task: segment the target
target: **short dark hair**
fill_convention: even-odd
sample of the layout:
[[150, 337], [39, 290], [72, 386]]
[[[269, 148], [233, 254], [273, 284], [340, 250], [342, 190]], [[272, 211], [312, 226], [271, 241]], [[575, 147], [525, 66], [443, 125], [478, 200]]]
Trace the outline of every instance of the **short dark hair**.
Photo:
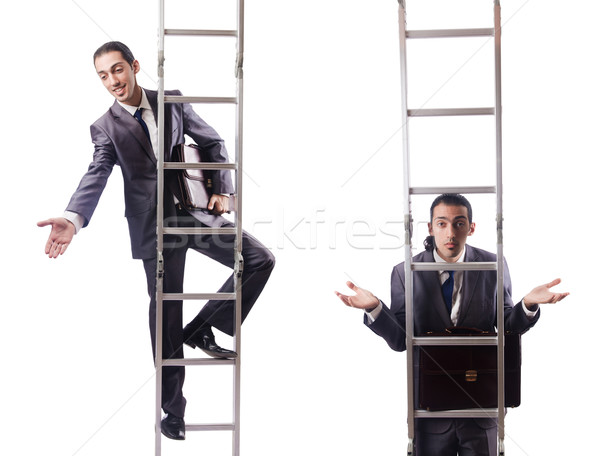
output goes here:
[[437, 197], [433, 202], [430, 209], [430, 221], [433, 221], [433, 216], [434, 208], [441, 204], [444, 204], [450, 206], [463, 206], [467, 208], [468, 216], [468, 222], [471, 223], [473, 219], [472, 214], [472, 207], [469, 201], [462, 195], [454, 193], [446, 193]]
[[93, 56], [94, 64], [97, 58], [107, 53], [115, 51], [120, 52], [127, 63], [128, 63], [131, 67], [135, 59], [132, 52], [126, 45], [121, 42], [117, 41], [111, 41], [104, 44], [98, 48], [95, 52]]
[[[437, 197], [433, 202], [430, 208], [430, 222], [433, 222], [433, 216], [434, 208], [441, 204], [452, 206], [462, 206], [466, 207], [468, 215], [468, 221], [470, 225], [473, 219], [472, 214], [472, 207], [469, 201], [462, 195], [455, 193], [446, 193]], [[435, 247], [434, 236], [427, 236], [423, 243], [427, 251], [432, 251]]]

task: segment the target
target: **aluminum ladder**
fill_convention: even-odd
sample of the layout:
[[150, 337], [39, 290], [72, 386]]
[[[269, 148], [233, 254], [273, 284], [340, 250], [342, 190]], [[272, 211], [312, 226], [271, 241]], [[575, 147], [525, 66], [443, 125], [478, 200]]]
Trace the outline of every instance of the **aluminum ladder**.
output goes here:
[[[163, 366], [190, 366], [233, 365], [233, 418], [231, 423], [186, 424], [186, 431], [232, 431], [232, 455], [238, 456], [240, 452], [240, 402], [241, 330], [241, 276], [243, 267], [242, 248], [242, 165], [243, 111], [243, 66], [244, 44], [244, 0], [236, 0], [237, 14], [237, 27], [232, 30], [215, 29], [211, 30], [165, 28], [165, 0], [159, 0], [158, 61], [158, 140], [159, 146], [157, 184], [157, 277], [156, 356], [155, 360], [156, 378], [155, 455], [161, 456], [161, 391]], [[234, 333], [234, 349], [239, 356], [235, 359], [191, 358], [181, 359], [162, 359], [162, 344], [163, 306], [174, 300], [211, 300], [209, 299], [235, 300]], [[218, 104], [235, 104], [235, 163], [177, 163], [164, 161], [164, 109], [165, 103]], [[236, 40], [235, 73], [236, 84], [235, 95], [230, 97], [182, 96], [165, 96], [164, 80], [165, 40], [166, 36], [204, 37], [219, 37], [223, 39]], [[165, 234], [198, 235], [210, 235], [235, 234], [234, 248], [234, 293], [163, 293], [163, 238]], [[164, 191], [164, 173], [165, 169], [183, 169], [230, 170], [235, 172], [236, 195], [229, 200], [235, 215], [235, 226], [222, 228], [167, 228], [163, 226]]]
[[[415, 419], [438, 418], [497, 417], [498, 429], [498, 455], [504, 455], [504, 406], [493, 409], [475, 409], [444, 411], [428, 411], [415, 409], [414, 390], [413, 347], [431, 345], [496, 345], [498, 354], [498, 404], [504, 404], [504, 360], [503, 277], [504, 271], [503, 252], [502, 161], [501, 77], [501, 37], [500, 4], [499, 0], [494, 0], [494, 28], [421, 30], [406, 30], [406, 0], [399, 0], [399, 22], [402, 134], [404, 194], [406, 322], [408, 413], [408, 456], [414, 453]], [[490, 107], [428, 109], [409, 109], [407, 99], [407, 39], [450, 39], [456, 37], [489, 37], [494, 40], [495, 88], [495, 105]], [[496, 181], [495, 186], [467, 187], [410, 187], [410, 176], [409, 124], [411, 118], [428, 116], [444, 117], [449, 116], [495, 116]], [[436, 195], [443, 193], [496, 194], [497, 262], [475, 263], [412, 263], [412, 226], [411, 195]], [[497, 337], [458, 337], [444, 338], [414, 336], [413, 303], [413, 271], [439, 271], [443, 270], [497, 270]]]

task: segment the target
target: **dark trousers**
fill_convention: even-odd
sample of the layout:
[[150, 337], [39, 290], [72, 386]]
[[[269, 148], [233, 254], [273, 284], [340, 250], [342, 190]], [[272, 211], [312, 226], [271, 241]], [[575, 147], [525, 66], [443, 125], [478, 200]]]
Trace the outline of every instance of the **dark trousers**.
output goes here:
[[468, 418], [458, 419], [446, 419], [440, 420], [434, 419], [418, 419], [415, 431], [415, 456], [497, 456], [497, 427], [494, 419], [472, 419]]
[[[199, 252], [230, 268], [234, 268], [234, 235], [205, 235], [199, 236], [167, 235], [164, 240], [163, 257], [164, 263], [163, 292], [174, 293], [183, 293], [183, 284], [186, 254], [190, 248]], [[274, 267], [275, 259], [271, 252], [250, 234], [243, 232], [242, 241], [242, 252], [244, 267], [241, 279], [242, 283], [242, 321], [244, 320], [261, 293]], [[182, 301], [163, 301], [163, 359], [174, 358], [183, 358]], [[234, 335], [234, 313], [235, 301], [225, 301], [213, 300], [206, 303], [197, 316], [187, 325], [193, 332], [205, 324], [212, 326], [229, 335]], [[185, 374], [184, 367], [167, 366], [162, 369], [162, 407], [164, 411], [180, 417], [184, 417], [186, 401], [182, 392]], [[150, 300], [149, 319], [153, 353], [155, 355], [156, 325], [156, 258], [144, 260]], [[199, 227], [206, 226], [180, 209], [175, 225], [181, 227]], [[233, 275], [219, 288], [219, 292], [234, 292]], [[232, 226], [228, 221], [224, 221], [223, 227]]]

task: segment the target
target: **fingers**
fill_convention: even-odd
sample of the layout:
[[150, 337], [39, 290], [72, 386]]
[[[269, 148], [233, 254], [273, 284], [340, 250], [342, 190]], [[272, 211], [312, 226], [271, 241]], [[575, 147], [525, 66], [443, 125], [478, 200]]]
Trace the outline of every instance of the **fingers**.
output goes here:
[[43, 227], [54, 224], [53, 223], [53, 219], [48, 219], [46, 220], [37, 222], [37, 226], [39, 227]]
[[561, 279], [559, 278], [557, 278], [547, 284], [546, 286], [547, 288], [551, 288], [561, 283]]

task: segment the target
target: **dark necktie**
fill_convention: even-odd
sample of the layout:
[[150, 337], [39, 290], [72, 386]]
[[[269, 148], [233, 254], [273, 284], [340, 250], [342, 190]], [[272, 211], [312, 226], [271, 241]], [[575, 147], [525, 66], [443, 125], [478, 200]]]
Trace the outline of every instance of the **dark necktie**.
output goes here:
[[142, 109], [144, 108], [138, 108], [135, 113], [134, 116], [140, 124], [143, 129], [146, 136], [151, 143], [149, 131], [147, 125], [143, 119], [142, 116]]
[[449, 277], [447, 279], [442, 285], [442, 292], [446, 305], [449, 314], [451, 314], [452, 308], [452, 300], [454, 284], [454, 280], [453, 276], [455, 271], [446, 271], [449, 273]]

